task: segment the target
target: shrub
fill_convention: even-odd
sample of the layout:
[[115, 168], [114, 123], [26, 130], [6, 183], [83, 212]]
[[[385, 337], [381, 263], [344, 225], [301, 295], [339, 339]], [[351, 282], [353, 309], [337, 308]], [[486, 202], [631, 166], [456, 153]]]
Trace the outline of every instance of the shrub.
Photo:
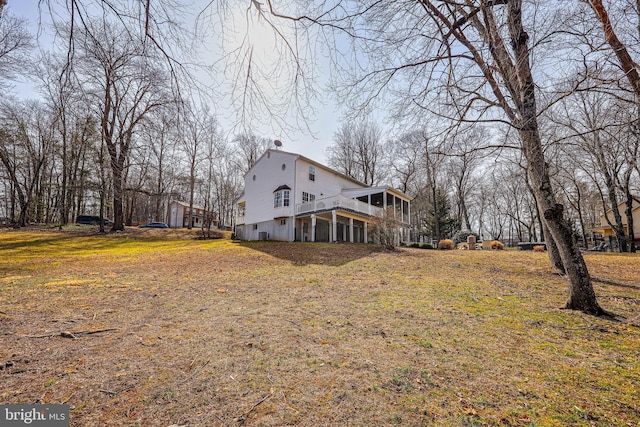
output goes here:
[[453, 245], [453, 241], [449, 239], [443, 239], [445, 240], [440, 240], [438, 244], [438, 248], [441, 250], [452, 250], [454, 246]]
[[533, 247], [533, 251], [536, 252], [544, 252], [545, 250], [545, 246], [543, 245], [536, 245]]
[[395, 217], [394, 207], [388, 207], [387, 209], [382, 211], [382, 213], [374, 217], [371, 226], [371, 231], [376, 235], [379, 242], [385, 249], [391, 250], [395, 250], [396, 241], [398, 230], [402, 225]]
[[462, 242], [457, 244], [457, 249], [460, 250], [468, 250], [469, 248], [469, 247], [468, 243], [464, 242]]
[[504, 245], [502, 242], [495, 240], [491, 242], [491, 249], [494, 250], [502, 250], [504, 249]]

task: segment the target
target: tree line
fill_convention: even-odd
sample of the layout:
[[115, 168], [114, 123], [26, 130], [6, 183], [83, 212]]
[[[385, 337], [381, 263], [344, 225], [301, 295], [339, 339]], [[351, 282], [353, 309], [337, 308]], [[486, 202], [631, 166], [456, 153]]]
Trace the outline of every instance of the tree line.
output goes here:
[[[20, 70], [31, 69], [39, 84], [41, 100], [4, 99], [1, 106], [2, 170], [1, 216], [22, 226], [32, 222], [68, 224], [79, 214], [88, 212], [115, 219], [116, 226], [165, 219], [169, 199], [177, 199], [216, 210], [225, 226], [233, 223], [237, 198], [242, 190], [242, 174], [270, 145], [270, 141], [247, 132], [227, 139], [208, 107], [188, 103], [172, 86], [173, 65], [158, 50], [150, 47], [146, 32], [126, 29], [112, 19], [90, 20], [82, 27], [57, 24], [56, 32], [73, 47], [42, 54], [32, 66], [37, 55], [25, 21], [7, 14], [1, 19], [4, 45], [1, 50], [3, 86]], [[370, 118], [346, 121], [336, 132], [326, 155], [330, 166], [369, 185], [389, 183], [414, 198], [412, 219], [414, 236], [435, 240], [450, 237], [460, 230], [474, 231], [483, 237], [514, 242], [544, 240], [543, 222], [521, 152], [511, 130], [487, 124], [442, 130], [442, 121], [431, 116], [431, 123], [389, 130]], [[567, 94], [549, 105], [536, 119], [544, 129], [548, 165], [573, 236], [584, 246], [595, 245], [592, 229], [599, 226], [600, 214], [610, 209], [613, 217], [607, 217], [621, 251], [634, 250], [631, 226], [625, 232], [624, 222], [633, 224], [631, 209], [639, 191], [637, 102], [611, 64], [591, 60], [553, 91]], [[588, 28], [584, 21], [569, 20], [564, 23], [586, 38], [597, 38], [597, 28]]]

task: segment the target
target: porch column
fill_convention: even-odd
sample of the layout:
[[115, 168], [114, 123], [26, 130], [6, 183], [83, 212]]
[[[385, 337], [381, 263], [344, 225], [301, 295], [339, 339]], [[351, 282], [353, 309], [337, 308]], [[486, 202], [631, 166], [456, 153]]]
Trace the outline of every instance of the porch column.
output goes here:
[[397, 210], [395, 206], [396, 204], [396, 196], [394, 195], [392, 195], [393, 210], [394, 214], [394, 219], [397, 219]]
[[333, 242], [337, 241], [337, 215], [336, 210], [332, 210], [332, 236], [331, 241]]
[[353, 243], [354, 241], [354, 232], [353, 225], [354, 227], [354, 222], [353, 218], [349, 218], [349, 239], [350, 243]]
[[364, 243], [368, 243], [368, 222], [365, 221], [363, 224], [364, 224], [364, 229], [363, 227], [364, 235]]
[[317, 215], [313, 214], [311, 216], [311, 242], [315, 242], [316, 234], [316, 216]]

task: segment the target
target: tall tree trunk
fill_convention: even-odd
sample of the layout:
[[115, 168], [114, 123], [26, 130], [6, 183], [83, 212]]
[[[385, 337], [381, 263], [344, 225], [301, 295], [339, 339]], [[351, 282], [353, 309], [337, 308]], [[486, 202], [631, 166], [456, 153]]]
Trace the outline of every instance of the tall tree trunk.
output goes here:
[[629, 243], [628, 248], [628, 252], [632, 253], [636, 253], [635, 242], [634, 224], [633, 215], [633, 197], [627, 186], [625, 206], [625, 214], [627, 218], [628, 236], [627, 238]]
[[124, 231], [124, 221], [123, 178], [123, 167], [125, 155], [121, 152], [119, 157], [117, 154], [115, 144], [106, 144], [110, 154], [112, 175], [113, 187], [113, 213], [114, 217], [111, 231]]
[[195, 183], [195, 165], [192, 165], [190, 176], [189, 199], [189, 203], [188, 222], [187, 229], [190, 230], [193, 228], [193, 207], [194, 203]]
[[507, 3], [509, 18], [509, 31], [514, 52], [518, 87], [521, 98], [517, 100], [519, 123], [516, 123], [527, 165], [528, 173], [537, 203], [552, 237], [555, 242], [569, 281], [569, 296], [565, 308], [578, 310], [595, 315], [605, 314], [604, 310], [598, 305], [589, 273], [583, 258], [573, 238], [571, 231], [563, 217], [563, 206], [556, 201], [551, 183], [548, 166], [545, 160], [537, 122], [537, 110], [535, 94], [535, 88], [529, 61], [528, 35], [523, 28], [522, 19], [521, 1], [510, 1]]
[[551, 234], [548, 227], [545, 222], [544, 218], [541, 218], [541, 226], [542, 228], [541, 233], [543, 233], [551, 266], [553, 268], [561, 275], [565, 275], [566, 271], [556, 243]]
[[[556, 270], [559, 274], [564, 275], [566, 272], [556, 243], [545, 221], [538, 204], [536, 202], [535, 207], [540, 228], [541, 241], [545, 241], [551, 267]], [[527, 187], [532, 195], [537, 201], [537, 197], [531, 184], [531, 177], [527, 175]]]
[[[593, 9], [603, 28], [606, 41], [610, 46], [617, 58], [624, 73], [632, 87], [637, 98], [640, 98], [640, 73], [638, 70], [638, 66], [632, 58], [623, 42], [618, 37], [614, 30], [607, 11], [601, 0], [591, 0], [590, 4]], [[636, 1], [636, 6], [640, 8], [640, 3]]]

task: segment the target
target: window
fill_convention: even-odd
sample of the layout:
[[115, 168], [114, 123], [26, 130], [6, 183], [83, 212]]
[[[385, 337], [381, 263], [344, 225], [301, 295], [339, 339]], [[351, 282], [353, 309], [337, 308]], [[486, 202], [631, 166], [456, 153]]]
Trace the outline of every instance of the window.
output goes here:
[[280, 225], [286, 225], [286, 219], [281, 219], [280, 221]]
[[285, 206], [285, 207], [289, 206], [290, 200], [290, 191], [288, 190], [283, 190], [281, 191], [276, 191], [274, 194], [274, 208], [282, 207]]
[[253, 230], [257, 230], [258, 228], [258, 224], [253, 224]]
[[302, 199], [303, 203], [315, 201], [315, 196], [316, 195], [305, 192], [303, 192], [302, 195]]
[[282, 171], [285, 171], [286, 169], [286, 164], [283, 163], [281, 167]]
[[313, 166], [309, 166], [309, 180], [311, 181], [315, 181], [315, 167]]

